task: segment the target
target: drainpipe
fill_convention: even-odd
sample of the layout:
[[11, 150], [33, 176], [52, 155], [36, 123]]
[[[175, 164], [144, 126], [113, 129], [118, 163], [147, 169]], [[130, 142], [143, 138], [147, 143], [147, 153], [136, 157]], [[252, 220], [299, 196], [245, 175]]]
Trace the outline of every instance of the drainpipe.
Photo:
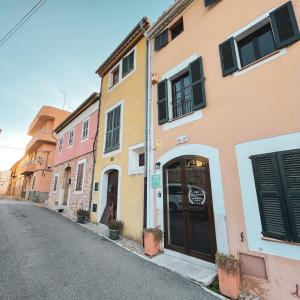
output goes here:
[[149, 113], [151, 110], [151, 105], [149, 105], [150, 100], [149, 93], [151, 87], [149, 87], [149, 80], [151, 77], [150, 71], [151, 67], [150, 62], [151, 54], [150, 41], [146, 33], [146, 31], [140, 22], [140, 26], [143, 32], [146, 39], [146, 52], [145, 56], [146, 60], [145, 85], [145, 117], [146, 115], [145, 122], [145, 161], [144, 184], [144, 204], [143, 223], [143, 227], [147, 229], [147, 221], [149, 214], [148, 210], [149, 210], [148, 206], [149, 190], [149, 181], [150, 175], [149, 177], [150, 172], [148, 171], [150, 166], [149, 161], [150, 152], [149, 150], [150, 132], [150, 128], [149, 124], [151, 120]]
[[96, 132], [93, 145], [93, 154], [92, 171], [92, 177], [90, 190], [89, 205], [89, 210], [91, 213], [92, 199], [94, 183], [94, 175], [96, 160], [97, 148], [98, 134], [99, 130], [100, 114], [100, 104], [101, 90], [102, 84], [101, 84], [99, 96], [99, 106], [98, 110], [97, 127]]
[[145, 110], [146, 118], [145, 135], [146, 141], [145, 158], [146, 156], [145, 163], [145, 170], [146, 186], [146, 190], [144, 200], [144, 210], [143, 223], [145, 229], [153, 222], [150, 222], [150, 209], [151, 189], [150, 185], [151, 181], [151, 173], [152, 159], [153, 161], [152, 154], [152, 105], [151, 88], [151, 84], [150, 80], [151, 76], [151, 58], [152, 60], [151, 51], [151, 42], [147, 34], [145, 29], [141, 26], [145, 37], [147, 41], [146, 56], [146, 76], [145, 81], [146, 79], [145, 90]]

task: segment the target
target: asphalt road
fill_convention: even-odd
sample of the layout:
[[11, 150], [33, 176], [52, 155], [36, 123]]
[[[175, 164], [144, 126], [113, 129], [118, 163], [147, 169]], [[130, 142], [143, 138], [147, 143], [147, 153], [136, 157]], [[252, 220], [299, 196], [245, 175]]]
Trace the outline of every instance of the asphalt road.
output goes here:
[[216, 299], [199, 286], [181, 277], [144, 260], [95, 234], [84, 228], [45, 208], [38, 207], [29, 202], [24, 202], [0, 199], [0, 299], [127, 299], [198, 299]]

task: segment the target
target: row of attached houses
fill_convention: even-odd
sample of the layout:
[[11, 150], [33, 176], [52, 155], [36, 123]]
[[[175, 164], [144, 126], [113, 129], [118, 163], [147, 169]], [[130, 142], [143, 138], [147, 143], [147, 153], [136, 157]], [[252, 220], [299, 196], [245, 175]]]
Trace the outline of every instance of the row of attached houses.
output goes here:
[[52, 179], [47, 203], [52, 208], [59, 209], [73, 217], [80, 208], [89, 211], [91, 222], [106, 224], [113, 220], [124, 220], [124, 235], [135, 240], [141, 240], [143, 228], [160, 226], [164, 233], [161, 250], [175, 252], [178, 258], [192, 257], [208, 265], [214, 265], [216, 252], [230, 253], [242, 260], [242, 285], [245, 290], [258, 295], [263, 299], [295, 299], [300, 296], [300, 105], [299, 97], [300, 93], [300, 44], [299, 40], [300, 0], [251, 0], [176, 0], [152, 25], [146, 17], [140, 21], [96, 71], [101, 79], [101, 93], [94, 93], [71, 114], [65, 116], [64, 121], [52, 128], [56, 141], [56, 151], [51, 169]]

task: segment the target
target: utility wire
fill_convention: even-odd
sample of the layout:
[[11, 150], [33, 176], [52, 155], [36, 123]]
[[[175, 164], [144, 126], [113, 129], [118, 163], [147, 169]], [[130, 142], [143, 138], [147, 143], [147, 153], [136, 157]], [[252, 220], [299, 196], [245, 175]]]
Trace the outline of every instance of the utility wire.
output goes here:
[[24, 148], [20, 148], [7, 146], [0, 145], [0, 148], [4, 148], [16, 150], [24, 150]]
[[22, 19], [20, 19], [18, 23], [7, 32], [0, 40], [0, 47], [6, 43], [9, 39], [10, 38], [19, 30], [40, 7], [48, 0], [39, 0]]

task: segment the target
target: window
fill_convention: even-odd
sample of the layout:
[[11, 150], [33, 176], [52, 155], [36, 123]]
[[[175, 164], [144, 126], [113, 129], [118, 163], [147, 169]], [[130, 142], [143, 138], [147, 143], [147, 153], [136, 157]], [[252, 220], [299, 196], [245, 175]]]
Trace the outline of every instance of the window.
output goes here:
[[241, 66], [243, 67], [252, 63], [255, 61], [260, 59], [268, 55], [276, 50], [275, 43], [272, 32], [271, 25], [267, 24], [258, 30], [248, 36], [237, 43], [239, 51]]
[[75, 192], [82, 192], [83, 190], [83, 184], [85, 168], [85, 162], [83, 161], [81, 162], [79, 162], [77, 166], [77, 174], [76, 179]]
[[170, 28], [171, 34], [171, 38], [174, 39], [183, 32], [184, 29], [183, 24], [183, 18], [181, 18]]
[[257, 155], [251, 157], [255, 182], [261, 220], [262, 226], [262, 232], [263, 236], [291, 242], [300, 242], [300, 149], [284, 151]]
[[174, 119], [192, 112], [192, 103], [191, 86], [191, 82], [189, 72], [187, 72], [178, 78], [172, 81], [172, 109], [173, 119]]
[[122, 76], [123, 78], [134, 69], [134, 52], [133, 50], [130, 54], [123, 58], [122, 63]]
[[[290, 1], [274, 10], [268, 14], [252, 27], [245, 29], [245, 31], [234, 36], [219, 45], [220, 56], [223, 76], [224, 77], [233, 73], [241, 68], [253, 63], [270, 54], [299, 40], [300, 38], [299, 30], [293, 8], [292, 2]], [[238, 50], [236, 52], [236, 45]]]
[[62, 136], [59, 140], [58, 145], [58, 152], [61, 152], [63, 147], [63, 138]]
[[121, 105], [120, 105], [108, 113], [107, 114], [106, 134], [105, 149], [105, 153], [106, 153], [110, 152], [119, 148], [120, 144], [120, 129]]
[[89, 119], [85, 120], [83, 123], [82, 138], [81, 140], [86, 140], [88, 138], [89, 126]]
[[168, 29], [165, 29], [165, 30], [156, 36], [155, 35], [154, 42], [154, 50], [158, 50], [162, 48], [166, 45], [168, 44]]
[[215, 2], [217, 1], [215, 0], [204, 0], [205, 6], [206, 7], [214, 3]]
[[56, 175], [58, 174], [54, 175], [53, 188], [53, 192], [56, 192], [57, 191], [58, 179], [58, 175]]
[[68, 146], [72, 146], [74, 142], [74, 129], [73, 129], [69, 131], [69, 137]]
[[[180, 71], [178, 76], [176, 74], [169, 79], [165, 79], [157, 84], [158, 110], [158, 123], [163, 124], [169, 121], [170, 118], [175, 119], [188, 114], [194, 111], [204, 108], [206, 104], [202, 58], [201, 57], [188, 62], [187, 67]], [[168, 96], [169, 84], [172, 91], [172, 95]], [[169, 102], [173, 110], [169, 116]]]
[[139, 167], [143, 167], [145, 164], [145, 155], [146, 154], [142, 153], [140, 154], [139, 155]]
[[94, 187], [94, 191], [99, 191], [99, 182], [95, 182]]
[[116, 85], [119, 81], [119, 67], [115, 68], [112, 72], [112, 86]]
[[132, 145], [134, 146], [129, 147], [128, 155], [128, 174], [131, 175], [142, 174], [144, 173], [145, 157], [145, 147], [144, 143], [139, 143], [141, 144]]

